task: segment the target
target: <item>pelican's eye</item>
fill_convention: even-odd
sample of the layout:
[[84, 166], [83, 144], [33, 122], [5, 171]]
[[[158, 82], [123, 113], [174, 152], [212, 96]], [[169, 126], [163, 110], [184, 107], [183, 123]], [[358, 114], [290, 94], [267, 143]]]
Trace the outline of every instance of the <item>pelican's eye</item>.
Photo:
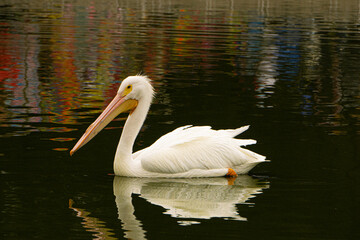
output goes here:
[[123, 96], [125, 96], [129, 94], [132, 90], [132, 85], [128, 85], [123, 92]]

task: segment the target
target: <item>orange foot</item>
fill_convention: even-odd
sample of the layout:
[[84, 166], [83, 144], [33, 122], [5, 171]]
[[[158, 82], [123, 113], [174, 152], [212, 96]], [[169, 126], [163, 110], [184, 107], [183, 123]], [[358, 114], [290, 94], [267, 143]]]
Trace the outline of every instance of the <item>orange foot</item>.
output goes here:
[[230, 186], [234, 185], [236, 178], [237, 177], [228, 177], [226, 178], [228, 182], [228, 185]]
[[228, 168], [228, 171], [226, 175], [224, 176], [227, 177], [236, 178], [238, 176], [236, 172], [231, 168]]
[[228, 169], [228, 173], [224, 176], [226, 177], [228, 181], [228, 185], [234, 185], [234, 183], [238, 175], [237, 174], [233, 169], [229, 168]]

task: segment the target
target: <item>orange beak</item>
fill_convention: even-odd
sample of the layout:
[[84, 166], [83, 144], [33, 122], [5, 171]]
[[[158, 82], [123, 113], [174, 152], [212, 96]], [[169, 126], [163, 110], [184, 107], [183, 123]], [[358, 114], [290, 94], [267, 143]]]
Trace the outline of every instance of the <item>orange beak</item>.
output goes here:
[[117, 116], [121, 113], [124, 112], [135, 109], [139, 101], [132, 99], [126, 100], [124, 96], [117, 94], [114, 98], [101, 114], [87, 129], [83, 135], [78, 141], [71, 151], [70, 150], [70, 155], [72, 155], [79, 149], [87, 143], [101, 131], [105, 127]]

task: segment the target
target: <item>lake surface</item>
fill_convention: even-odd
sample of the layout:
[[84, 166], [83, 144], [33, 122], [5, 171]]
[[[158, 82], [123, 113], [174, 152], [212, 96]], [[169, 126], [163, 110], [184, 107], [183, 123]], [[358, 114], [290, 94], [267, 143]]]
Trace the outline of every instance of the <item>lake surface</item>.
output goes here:
[[[359, 239], [360, 125], [360, 1], [297, 1], [293, 0], [225, 1], [153, 0], [119, 1], [13, 1], [1, 0], [0, 6], [0, 239], [262, 239]], [[259, 143], [248, 148], [266, 156], [272, 162], [258, 165], [246, 176], [239, 176], [231, 186], [225, 178], [205, 179], [138, 179], [115, 177], [112, 168], [115, 151], [126, 114], [121, 116], [71, 158], [69, 151], [88, 126], [99, 114], [114, 96], [123, 78], [139, 73], [147, 74], [153, 81], [156, 96], [148, 117], [137, 139], [134, 150], [147, 147], [164, 134], [182, 125], [211, 125], [214, 129], [233, 128], [250, 124], [251, 128], [240, 137], [256, 139]]]

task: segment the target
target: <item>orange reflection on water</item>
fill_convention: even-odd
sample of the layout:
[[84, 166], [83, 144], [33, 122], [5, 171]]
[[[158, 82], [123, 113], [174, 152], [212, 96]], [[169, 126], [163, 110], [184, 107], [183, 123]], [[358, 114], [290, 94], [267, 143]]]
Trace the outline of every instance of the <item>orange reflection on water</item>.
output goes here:
[[59, 123], [75, 123], [74, 119], [73, 119], [71, 110], [79, 107], [79, 103], [76, 101], [80, 87], [80, 83], [76, 73], [77, 67], [75, 64], [75, 43], [76, 39], [75, 34], [76, 33], [73, 21], [74, 21], [74, 12], [70, 5], [67, 8], [62, 18], [55, 19], [52, 25], [50, 37], [50, 49], [51, 51], [50, 55], [52, 62], [52, 68], [54, 73], [54, 77], [46, 90], [48, 91], [43, 93], [46, 97], [43, 98], [45, 111], [46, 111], [55, 115], [49, 117], [49, 121]]
[[118, 239], [111, 236], [114, 235], [114, 233], [112, 233], [110, 229], [106, 228], [105, 224], [106, 223], [102, 221], [95, 217], [90, 216], [92, 212], [89, 212], [83, 209], [74, 207], [74, 201], [71, 199], [69, 199], [69, 209], [72, 209], [76, 214], [76, 216], [82, 219], [82, 224], [86, 230], [88, 232], [92, 233], [93, 237], [93, 239], [99, 239], [97, 240], [107, 239], [111, 240], [114, 239]]
[[65, 127], [38, 127], [38, 130], [42, 132], [67, 132], [76, 131], [77, 129]]
[[51, 150], [58, 151], [67, 151], [70, 149], [68, 148], [54, 148]]
[[62, 142], [72, 141], [76, 139], [77, 138], [63, 138], [59, 137], [57, 138], [52, 138], [49, 140], [53, 141]]

